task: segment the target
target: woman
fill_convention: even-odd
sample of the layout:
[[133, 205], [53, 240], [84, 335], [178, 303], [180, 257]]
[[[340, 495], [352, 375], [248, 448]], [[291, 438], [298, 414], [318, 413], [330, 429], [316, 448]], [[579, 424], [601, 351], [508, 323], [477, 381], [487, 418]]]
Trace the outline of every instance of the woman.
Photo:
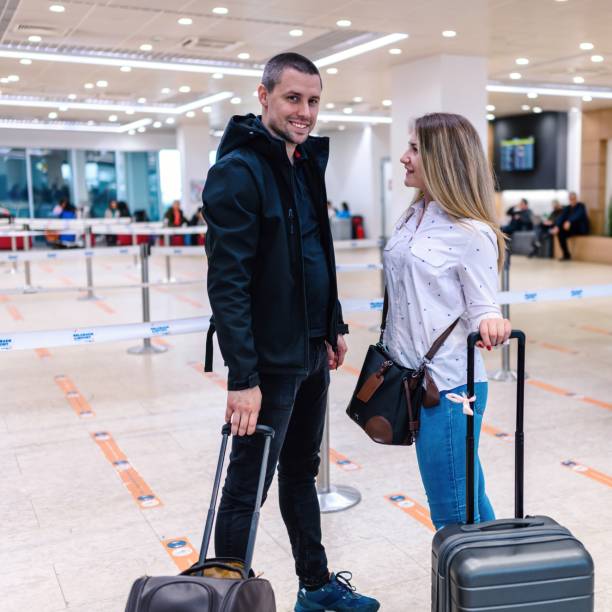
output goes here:
[[[392, 358], [406, 367], [415, 368], [437, 338], [458, 318], [458, 323], [427, 368], [440, 392], [440, 403], [434, 407], [421, 409], [420, 429], [416, 442], [418, 464], [429, 502], [432, 520], [436, 528], [465, 521], [465, 447], [466, 421], [461, 404], [454, 403], [448, 395], [466, 393], [466, 338], [469, 332], [479, 331], [483, 341], [478, 346], [489, 349], [508, 340], [511, 324], [502, 318], [496, 300], [498, 271], [503, 261], [505, 243], [495, 219], [493, 179], [477, 131], [463, 116], [436, 112], [417, 119], [407, 150], [400, 160], [406, 169], [405, 186], [417, 188], [417, 196], [398, 224], [384, 251], [384, 263], [389, 309], [384, 339]], [[487, 377], [480, 354], [476, 358], [474, 415], [476, 451], [487, 397]], [[482, 466], [476, 461], [475, 521], [494, 520], [494, 512], [486, 495]]]

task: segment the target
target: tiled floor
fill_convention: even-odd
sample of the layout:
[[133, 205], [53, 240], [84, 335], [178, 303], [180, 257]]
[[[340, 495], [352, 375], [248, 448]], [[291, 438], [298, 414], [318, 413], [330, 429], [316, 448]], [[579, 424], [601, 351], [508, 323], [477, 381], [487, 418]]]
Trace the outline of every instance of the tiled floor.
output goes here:
[[[4, 471], [0, 503], [0, 608], [7, 612], [114, 612], [123, 610], [131, 582], [141, 574], [171, 574], [190, 559], [189, 543], [198, 549], [211, 484], [225, 400], [221, 362], [217, 360], [217, 377], [203, 377], [197, 366], [203, 359], [203, 334], [167, 338], [168, 353], [145, 357], [128, 355], [126, 349], [138, 341], [33, 351], [0, 353], [3, 392], [0, 398], [0, 457]], [[573, 531], [587, 546], [596, 561], [596, 612], [612, 612], [612, 297], [514, 306], [512, 321], [528, 335], [526, 512], [550, 514]], [[349, 471], [332, 462], [331, 481], [356, 486], [364, 498], [356, 508], [323, 518], [325, 542], [333, 569], [351, 569], [357, 588], [379, 597], [386, 612], [429, 610], [431, 530], [408, 509], [399, 508], [384, 496], [401, 494], [426, 507], [412, 448], [383, 448], [369, 443], [343, 412], [379, 313], [352, 313], [347, 368], [331, 375], [331, 448], [360, 466]], [[5, 290], [23, 284], [22, 271], [11, 276], [6, 265], [0, 269], [0, 332], [137, 322], [141, 315], [139, 290], [97, 290], [105, 306], [77, 299], [77, 293], [11, 295]], [[513, 451], [503, 434], [513, 429], [513, 386], [492, 382], [481, 449], [490, 496], [500, 516], [512, 514]], [[290, 611], [296, 587], [289, 547], [273, 486], [262, 516], [255, 567], [273, 582], [280, 612]], [[611, 283], [611, 267], [516, 258], [512, 270], [512, 289]], [[152, 290], [152, 319], [196, 316], [209, 311], [203, 284]], [[85, 283], [84, 262], [77, 260], [32, 266], [34, 284], [63, 287]], [[95, 260], [95, 281], [98, 286], [133, 282], [140, 276], [130, 257]], [[342, 272], [339, 285], [344, 298], [372, 298], [380, 296], [379, 272]], [[175, 258], [172, 265], [176, 276], [194, 280], [205, 275], [203, 258]], [[339, 251], [340, 262], [378, 262], [378, 251]], [[164, 259], [153, 259], [151, 277], [164, 276]], [[500, 366], [499, 351], [486, 356], [491, 371]], [[171, 549], [162, 542], [183, 539], [188, 545]], [[571, 459], [580, 465], [566, 468], [561, 462]]]

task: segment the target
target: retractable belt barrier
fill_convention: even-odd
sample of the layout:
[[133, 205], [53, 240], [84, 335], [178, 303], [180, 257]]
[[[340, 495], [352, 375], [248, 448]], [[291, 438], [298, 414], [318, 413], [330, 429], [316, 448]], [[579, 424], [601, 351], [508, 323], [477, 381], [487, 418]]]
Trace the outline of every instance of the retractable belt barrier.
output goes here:
[[138, 255], [140, 251], [138, 247], [107, 247], [86, 249], [42, 250], [18, 251], [0, 252], [0, 262], [50, 261], [59, 260], [64, 260], [84, 258], [92, 258], [102, 256], [113, 256]]

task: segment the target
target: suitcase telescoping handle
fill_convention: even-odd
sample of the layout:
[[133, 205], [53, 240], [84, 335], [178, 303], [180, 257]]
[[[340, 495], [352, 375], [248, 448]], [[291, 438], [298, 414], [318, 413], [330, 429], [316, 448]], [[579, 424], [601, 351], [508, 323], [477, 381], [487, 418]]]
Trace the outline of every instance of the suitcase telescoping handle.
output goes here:
[[[525, 373], [525, 334], [519, 330], [513, 330], [509, 339], [516, 339], [518, 343], [517, 366], [517, 386], [515, 448], [515, 517], [522, 519], [524, 515], [523, 508], [524, 476], [524, 395]], [[475, 447], [474, 438], [474, 416], [467, 416], [466, 454], [466, 487], [467, 509], [467, 524], [472, 524], [474, 520], [474, 498], [475, 494], [474, 467], [475, 462], [474, 451]], [[474, 356], [476, 342], [481, 339], [479, 333], [475, 332], [468, 335], [467, 346], [468, 355], [467, 390], [468, 397], [473, 397], [475, 390]]]
[[[264, 436], [265, 440], [254, 510], [250, 528], [249, 537], [244, 561], [245, 565], [245, 576], [249, 575], [253, 556], [262, 500], [271, 441], [275, 434], [274, 430], [270, 427], [262, 425], [256, 425], [256, 433]], [[222, 441], [216, 471], [210, 505], [208, 512], [198, 564], [204, 563], [207, 555], [213, 528], [218, 496], [226, 452], [228, 439], [231, 434], [231, 425], [227, 423], [222, 426]]]

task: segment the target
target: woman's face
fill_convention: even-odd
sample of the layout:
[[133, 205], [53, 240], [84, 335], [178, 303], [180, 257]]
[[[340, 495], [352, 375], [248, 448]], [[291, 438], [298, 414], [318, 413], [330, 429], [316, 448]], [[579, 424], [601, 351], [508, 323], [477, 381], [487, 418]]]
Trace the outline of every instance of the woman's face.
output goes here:
[[424, 182], [422, 176], [422, 171], [421, 160], [419, 152], [419, 147], [415, 133], [411, 132], [409, 139], [409, 145], [407, 150], [403, 155], [400, 160], [406, 169], [406, 173], [404, 183], [407, 187], [412, 187], [421, 190], [425, 190]]

